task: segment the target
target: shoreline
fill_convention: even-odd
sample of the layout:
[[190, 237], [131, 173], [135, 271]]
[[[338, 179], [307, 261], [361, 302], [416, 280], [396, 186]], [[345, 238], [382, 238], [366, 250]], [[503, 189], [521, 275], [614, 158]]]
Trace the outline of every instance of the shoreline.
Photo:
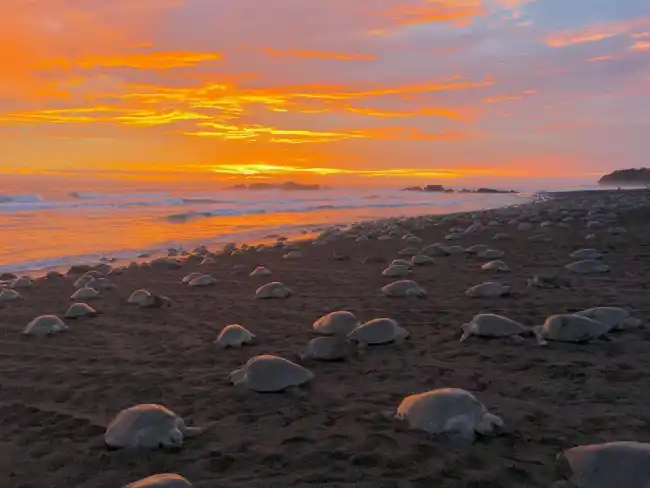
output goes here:
[[[293, 242], [261, 253], [252, 249], [230, 255], [216, 255], [213, 263], [200, 264], [199, 258], [180, 259], [180, 266], [139, 266], [107, 277], [116, 287], [87, 302], [101, 314], [67, 322], [69, 331], [49, 337], [25, 337], [20, 334], [27, 323], [41, 314], [65, 315], [77, 276], [35, 280], [33, 286], [18, 290], [25, 299], [2, 304], [3, 328], [0, 337], [2, 459], [12, 460], [0, 472], [0, 483], [41, 488], [74, 484], [90, 488], [120, 486], [164, 471], [180, 473], [198, 487], [217, 485], [230, 488], [320, 486], [368, 488], [429, 485], [545, 488], [558, 479], [554, 467], [556, 454], [578, 444], [647, 438], [647, 392], [650, 387], [650, 334], [645, 328], [612, 333], [612, 341], [586, 344], [555, 342], [541, 348], [531, 336], [521, 342], [473, 337], [460, 343], [461, 326], [478, 313], [500, 313], [528, 327], [541, 324], [547, 316], [599, 306], [622, 306], [647, 325], [650, 315], [647, 305], [649, 194], [592, 194], [476, 213], [484, 228], [446, 242], [452, 228], [472, 226], [472, 215], [410, 217], [381, 223], [368, 223], [312, 241]], [[257, 354], [273, 354], [293, 360], [313, 336], [312, 322], [334, 310], [349, 310], [363, 322], [379, 317], [391, 317], [412, 334], [404, 344], [377, 345], [341, 362], [304, 362], [316, 377], [296, 393], [263, 394], [238, 390], [227, 381], [229, 373]], [[408, 429], [390, 416], [405, 396], [443, 387], [465, 388], [506, 423], [503, 432], [471, 443], [453, 444], [440, 437]], [[161, 403], [183, 417], [189, 425], [210, 426], [200, 437], [186, 439], [180, 449], [147, 451], [107, 450], [102, 437], [107, 425], [120, 410], [141, 403]], [[422, 249], [436, 242], [467, 247], [482, 243], [504, 252], [509, 274], [481, 270], [486, 260], [466, 253], [434, 257], [435, 265], [414, 266], [409, 277], [427, 291], [425, 299], [383, 297], [381, 287], [399, 279], [382, 276], [382, 270], [407, 247]], [[575, 275], [563, 268], [579, 248], [598, 248], [611, 271], [603, 274]], [[212, 343], [227, 324], [241, 324], [257, 336], [256, 343], [222, 351]], [[512, 296], [497, 298], [469, 298], [464, 290], [491, 279], [512, 286]], [[171, 308], [142, 308], [125, 303], [130, 294], [140, 288], [171, 298]], [[277, 279], [294, 292], [287, 299], [251, 300], [258, 286]], [[540, 273], [569, 278], [571, 288], [545, 289], [526, 287], [526, 280]], [[206, 273], [220, 280], [212, 287], [191, 287], [179, 281], [191, 272]], [[260, 264], [274, 273], [267, 277], [249, 277], [249, 272]], [[304, 255], [296, 259], [282, 258], [293, 247]], [[529, 241], [536, 234], [547, 234], [551, 242]], [[419, 236], [421, 243], [407, 244], [402, 235]], [[519, 230], [520, 222], [532, 223], [533, 229]], [[509, 233], [510, 239], [492, 239], [497, 233]], [[627, 232], [609, 232], [622, 225]]]
[[[253, 246], [274, 244], [275, 238], [269, 234], [276, 234], [293, 242], [315, 239], [323, 229], [344, 228], [359, 222], [363, 223], [384, 222], [392, 219], [437, 216], [453, 216], [480, 213], [504, 208], [531, 205], [535, 204], [545, 197], [552, 198], [569, 198], [587, 196], [595, 194], [618, 194], [623, 191], [632, 194], [642, 194], [650, 190], [643, 188], [624, 188], [620, 190], [609, 188], [599, 188], [597, 189], [541, 192], [532, 194], [516, 194], [521, 198], [528, 198], [527, 202], [500, 205], [496, 207], [455, 212], [426, 213], [406, 216], [400, 215], [356, 221], [306, 224], [294, 232], [275, 232], [273, 227], [257, 233], [267, 235], [248, 239], [245, 244]], [[224, 246], [232, 241], [212, 239], [214, 240], [203, 241], [188, 239], [178, 247], [172, 245], [167, 249], [160, 247], [124, 251], [97, 253], [70, 259], [64, 258], [65, 262], [54, 265], [46, 264], [34, 267], [24, 264], [11, 265], [0, 267], [0, 274], [7, 272], [38, 278], [45, 276], [50, 271], [63, 272], [72, 265], [76, 264], [95, 265], [105, 263], [117, 266], [123, 266], [133, 262], [142, 263], [154, 259], [164, 257], [169, 249], [174, 249], [182, 251], [201, 246], [215, 247]], [[146, 253], [146, 257], [138, 257]]]
[[[336, 228], [344, 228], [359, 222], [367, 223], [384, 221], [392, 219], [417, 217], [422, 216], [454, 215], [487, 211], [512, 206], [526, 205], [534, 202], [534, 195], [524, 193], [515, 195], [524, 201], [520, 203], [510, 203], [473, 210], [466, 210], [455, 212], [446, 212], [446, 206], [439, 205], [440, 212], [409, 215], [399, 214], [393, 216], [335, 222], [318, 222], [296, 226], [296, 229], [287, 231], [286, 226], [270, 227], [266, 229], [247, 234], [251, 238], [245, 239], [225, 239], [218, 237], [210, 239], [200, 239], [190, 238], [177, 240], [178, 244], [172, 244], [172, 239], [168, 247], [141, 248], [132, 250], [109, 252], [95, 252], [72, 258], [60, 258], [61, 264], [49, 264], [54, 258], [42, 260], [43, 265], [34, 266], [29, 263], [21, 263], [0, 267], [0, 274], [4, 272], [11, 272], [34, 277], [42, 277], [50, 271], [62, 272], [72, 265], [77, 264], [97, 265], [103, 262], [117, 266], [126, 265], [132, 262], [140, 263], [165, 256], [170, 248], [179, 251], [187, 251], [193, 248], [204, 246], [212, 248], [225, 246], [231, 242], [256, 246], [274, 244], [275, 238], [268, 235], [277, 235], [292, 241], [300, 241], [312, 239], [325, 229]], [[177, 223], [180, 230], [184, 223]], [[514, 194], [503, 194], [510, 197]], [[145, 253], [147, 257], [140, 258]]]

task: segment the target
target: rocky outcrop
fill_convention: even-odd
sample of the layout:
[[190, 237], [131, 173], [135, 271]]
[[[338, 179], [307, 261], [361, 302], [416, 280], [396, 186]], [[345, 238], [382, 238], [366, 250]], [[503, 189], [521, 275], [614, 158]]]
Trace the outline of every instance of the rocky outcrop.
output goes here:
[[435, 192], [441, 192], [450, 193], [454, 192], [467, 193], [499, 193], [497, 194], [506, 193], [518, 193], [514, 190], [501, 190], [489, 188], [467, 189], [455, 190], [451, 189], [447, 189], [441, 185], [427, 185], [425, 186], [417, 186], [409, 187], [402, 189], [405, 191]]
[[639, 168], [637, 169], [621, 169], [605, 175], [599, 179], [598, 184], [605, 186], [620, 186], [643, 185], [650, 185], [650, 168]]
[[413, 191], [434, 192], [444, 192], [446, 191], [443, 185], [426, 185], [424, 186], [416, 186], [404, 188], [404, 191]]

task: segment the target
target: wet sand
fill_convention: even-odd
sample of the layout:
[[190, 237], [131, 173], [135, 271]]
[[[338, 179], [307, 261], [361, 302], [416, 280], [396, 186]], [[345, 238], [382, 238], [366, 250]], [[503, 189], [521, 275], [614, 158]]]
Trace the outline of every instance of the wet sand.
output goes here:
[[[386, 299], [379, 289], [394, 280], [380, 274], [406, 245], [400, 237], [387, 241], [336, 238], [324, 245], [298, 244], [305, 257], [284, 261], [282, 249], [220, 257], [215, 264], [201, 265], [190, 259], [179, 269], [133, 269], [109, 279], [118, 287], [87, 303], [102, 312], [98, 317], [67, 322], [70, 331], [47, 338], [21, 336], [22, 328], [38, 314], [65, 314], [76, 279], [38, 280], [32, 289], [19, 290], [26, 300], [0, 306], [0, 485], [21, 488], [117, 487], [159, 472], [178, 472], [198, 487], [352, 487], [375, 488], [546, 487], [556, 479], [554, 458], [561, 450], [579, 444], [619, 440], [649, 440], [650, 430], [647, 397], [650, 387], [650, 340], [645, 329], [616, 334], [610, 343], [580, 344], [551, 343], [545, 349], [528, 337], [523, 344], [472, 337], [460, 344], [460, 326], [479, 313], [500, 313], [530, 326], [541, 324], [548, 315], [601, 306], [623, 306], [645, 322], [649, 319], [650, 217], [647, 207], [619, 212], [615, 224], [627, 227], [626, 235], [610, 235], [606, 228], [588, 231], [578, 219], [567, 228], [549, 227], [550, 244], [527, 241], [536, 231], [518, 231], [516, 225], [506, 223], [446, 244], [468, 246], [481, 243], [504, 251], [512, 273], [483, 272], [479, 266], [486, 261], [467, 254], [436, 258], [436, 265], [415, 268], [412, 277], [429, 293], [425, 299]], [[305, 388], [307, 395], [242, 393], [229, 384], [226, 376], [256, 354], [270, 353], [293, 359], [313, 335], [310, 326], [318, 317], [335, 310], [350, 310], [362, 320], [391, 316], [412, 333], [405, 346], [372, 346], [364, 356], [342, 363], [309, 363], [317, 377]], [[397, 408], [403, 396], [441, 387], [466, 388], [506, 423], [505, 433], [460, 446], [441, 438], [409, 430], [383, 413]], [[204, 435], [186, 441], [179, 451], [107, 450], [102, 439], [106, 424], [118, 411], [138, 403], [161, 403], [185, 418], [189, 425], [210, 425]], [[570, 275], [563, 267], [573, 261], [568, 254], [580, 248], [599, 248], [612, 272], [600, 275]], [[241, 323], [259, 337], [259, 343], [238, 349], [216, 350], [213, 343], [223, 325]], [[513, 286], [513, 296], [497, 299], [471, 299], [463, 294], [468, 287], [493, 279]], [[140, 287], [172, 298], [172, 308], [142, 309], [125, 304], [129, 294]], [[583, 207], [604, 198], [644, 198], [645, 192], [597, 193], [558, 196], [567, 209], [580, 200]], [[547, 290], [526, 287], [526, 279], [542, 272], [571, 277], [572, 288]], [[276, 280], [287, 284], [295, 295], [285, 300], [251, 300], [257, 286]], [[456, 223], [449, 222], [411, 231], [427, 244], [442, 241]], [[197, 270], [224, 281], [209, 288], [193, 288], [179, 283], [182, 277]], [[261, 264], [274, 272], [271, 277], [257, 278], [231, 272], [238, 263], [250, 270]], [[513, 240], [492, 241], [495, 232], [508, 232]], [[349, 256], [348, 260], [331, 260], [334, 251]], [[365, 256], [386, 261], [361, 263]]]

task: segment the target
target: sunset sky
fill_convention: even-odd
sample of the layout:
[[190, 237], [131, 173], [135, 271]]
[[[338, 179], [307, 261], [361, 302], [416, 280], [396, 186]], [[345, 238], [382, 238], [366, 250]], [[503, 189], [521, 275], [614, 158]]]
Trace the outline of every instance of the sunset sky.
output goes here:
[[0, 0], [0, 172], [150, 176], [205, 173], [225, 178], [239, 177], [313, 180], [328, 175], [357, 179], [401, 178], [408, 180], [465, 177], [594, 177], [617, 168], [647, 165], [650, 133], [650, 0], [27, 0]]

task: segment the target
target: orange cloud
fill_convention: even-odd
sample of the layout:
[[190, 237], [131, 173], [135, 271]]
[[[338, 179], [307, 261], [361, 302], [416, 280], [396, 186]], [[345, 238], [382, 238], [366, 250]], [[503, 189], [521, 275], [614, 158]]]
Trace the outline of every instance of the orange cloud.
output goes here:
[[244, 140], [263, 141], [275, 143], [296, 144], [330, 142], [357, 139], [406, 140], [443, 140], [450, 141], [473, 138], [477, 135], [454, 132], [423, 133], [416, 129], [404, 127], [391, 127], [375, 129], [360, 129], [341, 131], [319, 131], [292, 129], [283, 129], [259, 125], [241, 126], [230, 124], [220, 124], [205, 122], [197, 125], [207, 129], [189, 132], [183, 132], [184, 135], [216, 138], [224, 140]]
[[77, 61], [68, 62], [64, 60], [53, 61], [54, 64], [58, 64], [59, 66], [74, 65], [85, 68], [103, 67], [114, 68], [120, 67], [141, 69], [145, 70], [150, 69], [166, 69], [196, 66], [207, 61], [220, 60], [223, 56], [219, 53], [181, 52], [154, 52], [150, 53], [133, 53], [114, 56], [92, 55]]
[[359, 60], [372, 60], [376, 59], [376, 56], [371, 54], [353, 54], [331, 53], [307, 51], [281, 51], [269, 49], [264, 49], [265, 53], [272, 56], [289, 56], [319, 59], [346, 60], [346, 61]]
[[650, 50], [650, 41], [637, 41], [631, 46], [630, 47], [631, 50], [638, 51], [646, 51]]
[[586, 43], [595, 42], [614, 37], [619, 35], [626, 34], [635, 29], [641, 28], [650, 25], [650, 18], [642, 18], [625, 22], [609, 23], [591, 26], [579, 29], [563, 30], [552, 34], [546, 37], [545, 41], [548, 46], [557, 48]]
[[616, 59], [615, 56], [611, 55], [602, 55], [604, 56], [599, 56], [590, 58], [586, 61], [590, 62], [596, 62], [612, 60]]
[[[214, 83], [196, 87], [169, 87], [142, 85], [122, 86], [123, 93], [93, 93], [97, 99], [108, 98], [113, 100], [112, 105], [11, 112], [0, 116], [0, 122], [9, 125], [60, 123], [85, 124], [110, 122], [121, 125], [142, 126], [159, 126], [181, 121], [210, 121], [203, 124], [217, 124], [218, 128], [230, 127], [222, 123], [243, 117], [251, 107], [263, 107], [269, 111], [279, 113], [355, 113], [379, 118], [418, 116], [440, 117], [460, 121], [470, 121], [474, 113], [466, 108], [440, 107], [424, 107], [411, 110], [391, 110], [368, 107], [358, 107], [349, 103], [391, 97], [403, 102], [402, 97], [407, 95], [454, 91], [490, 86], [493, 81], [489, 78], [479, 81], [466, 81], [456, 76], [425, 83], [379, 88], [353, 88], [341, 86], [319, 85], [278, 86], [261, 89], [245, 89], [233, 83], [221, 84]], [[240, 133], [238, 129], [222, 131], [189, 130], [184, 132], [236, 140], [244, 134], [258, 134], [253, 126]], [[341, 139], [341, 135], [334, 131], [335, 135], [321, 135], [320, 140]], [[347, 135], [343, 138], [360, 138], [359, 134]]]
[[507, 95], [490, 97], [486, 97], [481, 100], [485, 103], [492, 104], [523, 99], [526, 96], [538, 94], [536, 90], [526, 90], [520, 93], [522, 94], [512, 95]]
[[485, 15], [483, 0], [428, 0], [416, 6], [410, 6], [400, 5], [385, 13], [385, 17], [392, 19], [399, 25], [405, 26], [418, 24], [444, 22], [449, 22], [459, 25], [466, 25], [471, 23], [475, 17]]
[[111, 122], [134, 126], [157, 126], [185, 120], [200, 120], [211, 119], [212, 117], [202, 114], [177, 110], [167, 112], [138, 109], [111, 107], [89, 107], [85, 108], [46, 110], [33, 112], [11, 113], [0, 116], [0, 123], [25, 125], [36, 124], [83, 124], [107, 122]]
[[372, 177], [401, 177], [412, 178], [416, 177], [429, 178], [458, 178], [469, 174], [490, 175], [497, 175], [503, 173], [499, 170], [485, 169], [460, 168], [458, 169], [430, 168], [370, 169], [356, 169], [329, 167], [309, 167], [290, 165], [280, 165], [260, 163], [252, 164], [227, 164], [209, 165], [205, 168], [214, 173], [220, 174], [244, 176], [270, 176], [307, 173], [323, 176], [348, 175]]
[[352, 113], [374, 117], [386, 118], [399, 117], [432, 116], [442, 117], [462, 121], [471, 121], [474, 117], [476, 111], [469, 109], [436, 107], [416, 109], [412, 111], [399, 111], [383, 110], [368, 108], [361, 108], [348, 106], [344, 109]]

